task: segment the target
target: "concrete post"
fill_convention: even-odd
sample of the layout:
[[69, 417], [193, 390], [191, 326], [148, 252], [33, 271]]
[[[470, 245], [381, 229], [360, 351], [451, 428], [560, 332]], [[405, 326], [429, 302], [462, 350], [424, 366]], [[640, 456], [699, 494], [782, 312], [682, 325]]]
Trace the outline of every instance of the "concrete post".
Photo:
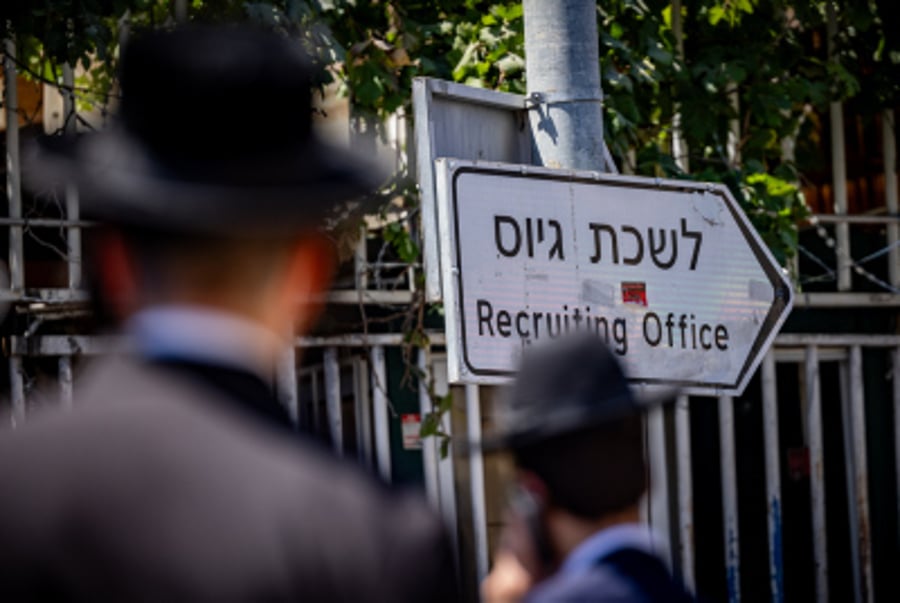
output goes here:
[[600, 79], [596, 2], [589, 0], [523, 0], [528, 96], [534, 104], [529, 114], [534, 140], [535, 163], [554, 168], [608, 170], [610, 166], [605, 166], [602, 111], [602, 93]]

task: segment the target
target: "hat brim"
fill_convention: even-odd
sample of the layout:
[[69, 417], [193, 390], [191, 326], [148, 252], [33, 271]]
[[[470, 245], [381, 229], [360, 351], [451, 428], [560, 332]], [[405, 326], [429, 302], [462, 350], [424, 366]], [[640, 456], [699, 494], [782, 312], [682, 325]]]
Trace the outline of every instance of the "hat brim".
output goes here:
[[230, 236], [277, 236], [316, 226], [330, 216], [342, 202], [354, 201], [368, 209], [374, 206], [374, 191], [387, 180], [388, 171], [344, 149], [334, 148], [314, 138], [296, 147], [276, 154], [196, 165], [164, 163], [122, 128], [114, 127], [98, 133], [71, 137], [43, 137], [27, 148], [24, 160], [25, 184], [35, 192], [60, 191], [70, 183], [77, 187], [84, 217], [112, 224]]
[[[519, 448], [568, 434], [600, 427], [649, 410], [653, 408], [670, 405], [676, 401], [679, 392], [674, 389], [663, 389], [650, 392], [642, 392], [638, 395], [632, 394], [633, 403], [628, 407], [623, 405], [609, 404], [599, 407], [594, 412], [586, 413], [580, 409], [576, 412], [560, 414], [545, 417], [539, 424], [510, 431], [500, 431], [485, 435], [479, 442], [464, 438], [454, 442], [454, 449], [458, 455], [467, 455], [473, 452], [492, 453]], [[610, 412], [609, 408], [618, 409]]]

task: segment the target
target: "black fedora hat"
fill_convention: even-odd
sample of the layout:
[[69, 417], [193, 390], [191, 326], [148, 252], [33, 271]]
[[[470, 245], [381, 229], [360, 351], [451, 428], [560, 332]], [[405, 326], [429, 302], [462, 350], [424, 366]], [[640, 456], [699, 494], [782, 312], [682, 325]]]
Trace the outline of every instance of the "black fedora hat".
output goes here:
[[384, 174], [350, 152], [325, 146], [313, 133], [311, 98], [312, 68], [298, 43], [263, 30], [244, 26], [193, 26], [135, 36], [123, 50], [120, 75], [122, 94], [116, 125], [98, 133], [72, 137], [48, 137], [30, 150], [25, 172], [30, 187], [37, 191], [73, 183], [79, 188], [84, 216], [102, 221], [134, 226], [216, 234], [243, 235], [290, 233], [328, 217], [337, 203], [360, 198], [374, 191]]
[[597, 336], [585, 334], [577, 334], [560, 338], [543, 345], [536, 345], [524, 354], [517, 378], [507, 396], [501, 399], [497, 414], [497, 430], [485, 436], [479, 447], [486, 452], [504, 449], [516, 449], [570, 433], [610, 424], [640, 413], [653, 406], [674, 401], [675, 393], [669, 390], [658, 391], [651, 395], [638, 397], [632, 392], [621, 365], [607, 345]]

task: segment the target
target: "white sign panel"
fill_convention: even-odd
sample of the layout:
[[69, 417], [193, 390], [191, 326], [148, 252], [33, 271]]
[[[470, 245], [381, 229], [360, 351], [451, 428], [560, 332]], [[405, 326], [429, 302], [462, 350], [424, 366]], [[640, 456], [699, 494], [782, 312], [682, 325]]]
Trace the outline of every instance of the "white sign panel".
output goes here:
[[791, 308], [791, 285], [725, 186], [719, 185], [545, 169], [526, 166], [438, 159], [436, 164], [450, 379], [455, 382], [496, 383], [509, 380], [525, 346], [569, 332], [588, 331], [602, 337], [621, 359], [632, 382], [649, 386], [675, 386], [693, 394], [740, 395]]

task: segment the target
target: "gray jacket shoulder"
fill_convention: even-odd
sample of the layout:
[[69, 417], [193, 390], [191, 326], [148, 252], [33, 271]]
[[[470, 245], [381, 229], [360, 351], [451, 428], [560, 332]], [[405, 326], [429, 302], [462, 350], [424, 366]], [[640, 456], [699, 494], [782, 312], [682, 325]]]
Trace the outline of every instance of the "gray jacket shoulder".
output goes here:
[[[297, 443], [246, 421], [202, 387], [141, 364], [121, 361], [99, 365], [79, 384], [75, 413], [40, 416], [20, 430], [0, 435], [0, 491], [16, 493], [0, 501], [0, 593], [31, 590], [26, 578], [34, 573], [66, 595], [136, 598], [311, 598], [341, 600], [377, 597], [408, 601], [430, 588], [405, 577], [408, 568], [428, 558], [425, 551], [447, 549], [441, 525], [421, 504], [386, 491], [360, 472], [312, 446]], [[435, 579], [440, 581], [445, 573], [436, 568]]]

